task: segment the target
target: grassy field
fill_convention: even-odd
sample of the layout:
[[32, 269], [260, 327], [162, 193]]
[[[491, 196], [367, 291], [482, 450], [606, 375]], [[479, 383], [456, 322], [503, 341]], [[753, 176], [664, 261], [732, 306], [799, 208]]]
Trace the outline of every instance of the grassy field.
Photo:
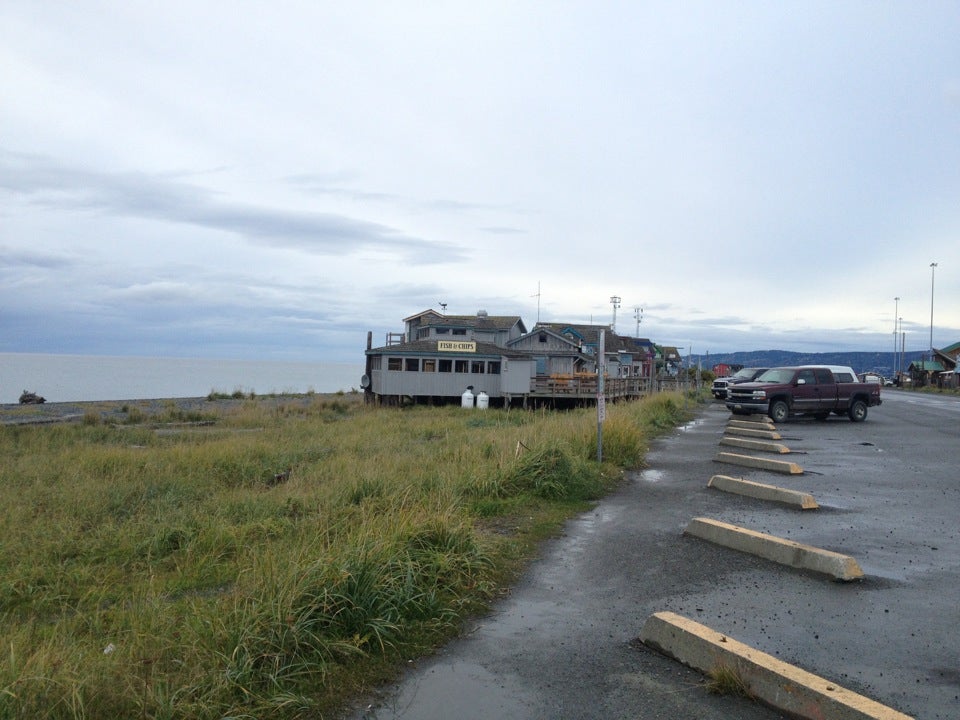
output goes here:
[[0, 427], [0, 501], [4, 510], [0, 524], [0, 718], [317, 718], [333, 714], [357, 694], [389, 678], [405, 659], [423, 653], [456, 633], [463, 618], [482, 612], [523, 566], [538, 541], [612, 487], [625, 469], [641, 465], [650, 439], [684, 421], [688, 402], [679, 394], [664, 394], [642, 401], [607, 406], [603, 465], [596, 463], [596, 411], [467, 410], [457, 407], [373, 408], [354, 395], [241, 402], [229, 408], [148, 414], [134, 407], [107, 422], [95, 411], [67, 424]]

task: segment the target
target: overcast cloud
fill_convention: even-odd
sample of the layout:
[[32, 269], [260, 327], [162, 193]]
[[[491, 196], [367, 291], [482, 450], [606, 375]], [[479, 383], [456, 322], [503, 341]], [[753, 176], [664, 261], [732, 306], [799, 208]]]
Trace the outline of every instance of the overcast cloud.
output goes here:
[[520, 315], [529, 327], [540, 320], [610, 323], [618, 295], [617, 331], [639, 335], [701, 353], [743, 350], [892, 350], [895, 311], [902, 317], [908, 351], [929, 347], [932, 282], [934, 346], [960, 341], [960, 6], [956, 2], [422, 3], [243, 2], [79, 3], [15, 0], [0, 7], [0, 351], [360, 361], [369, 330], [377, 345], [408, 316], [446, 302], [447, 313]]

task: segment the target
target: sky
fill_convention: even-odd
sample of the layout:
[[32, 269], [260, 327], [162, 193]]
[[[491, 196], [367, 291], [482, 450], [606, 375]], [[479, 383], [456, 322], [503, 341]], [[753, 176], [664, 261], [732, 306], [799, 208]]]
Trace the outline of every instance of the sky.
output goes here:
[[801, 351], [892, 350], [901, 327], [907, 351], [960, 341], [960, 2], [605, 2], [539, 2], [115, 1], [8, 0], [0, 4], [0, 352], [361, 362], [369, 331], [377, 347], [409, 317], [427, 309], [521, 317], [528, 328], [542, 322], [615, 323], [616, 331], [702, 354], [773, 349]]

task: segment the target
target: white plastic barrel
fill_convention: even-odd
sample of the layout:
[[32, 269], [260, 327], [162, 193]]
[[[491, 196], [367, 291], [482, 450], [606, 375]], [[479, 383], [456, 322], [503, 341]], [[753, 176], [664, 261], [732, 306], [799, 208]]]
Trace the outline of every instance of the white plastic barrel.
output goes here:
[[476, 398], [476, 407], [479, 409], [487, 409], [489, 405], [489, 397], [484, 391], [480, 391]]
[[467, 408], [472, 408], [474, 405], [474, 395], [469, 387], [461, 396], [461, 403], [462, 407]]

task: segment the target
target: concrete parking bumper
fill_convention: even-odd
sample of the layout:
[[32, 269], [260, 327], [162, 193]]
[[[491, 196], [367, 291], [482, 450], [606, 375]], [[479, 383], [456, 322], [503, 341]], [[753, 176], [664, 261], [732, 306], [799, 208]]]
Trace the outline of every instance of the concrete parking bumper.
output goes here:
[[862, 579], [864, 573], [855, 559], [849, 556], [803, 544], [708, 518], [692, 519], [683, 533], [736, 550], [752, 554], [788, 566], [828, 575], [838, 580], [847, 581]]
[[751, 439], [732, 437], [726, 435], [721, 438], [719, 445], [721, 445], [743, 449], [780, 454], [786, 454], [790, 452], [789, 448], [783, 444]]
[[732, 425], [727, 427], [725, 432], [729, 435], [735, 435], [753, 438], [760, 438], [770, 440], [778, 440], [782, 439], [781, 434], [772, 429], [756, 429], [745, 427]]
[[741, 427], [751, 429], [758, 429], [775, 430], [776, 426], [768, 418], [764, 417], [754, 416], [757, 418], [753, 420], [744, 420], [732, 419], [727, 422], [728, 427]]
[[794, 475], [798, 475], [803, 473], [802, 468], [795, 463], [784, 461], [761, 458], [753, 456], [735, 453], [720, 452], [715, 456], [714, 461], [724, 463], [767, 470], [780, 473]]
[[776, 502], [792, 506], [802, 510], [818, 509], [819, 505], [810, 493], [803, 492], [755, 482], [723, 475], [713, 475], [709, 481], [707, 486], [723, 491], [769, 501]]
[[909, 716], [822, 678], [730, 638], [694, 621], [670, 612], [660, 612], [648, 617], [639, 638], [644, 644], [707, 675], [724, 666], [736, 673], [747, 685], [751, 694], [760, 701], [793, 716], [814, 720], [912, 720]]

